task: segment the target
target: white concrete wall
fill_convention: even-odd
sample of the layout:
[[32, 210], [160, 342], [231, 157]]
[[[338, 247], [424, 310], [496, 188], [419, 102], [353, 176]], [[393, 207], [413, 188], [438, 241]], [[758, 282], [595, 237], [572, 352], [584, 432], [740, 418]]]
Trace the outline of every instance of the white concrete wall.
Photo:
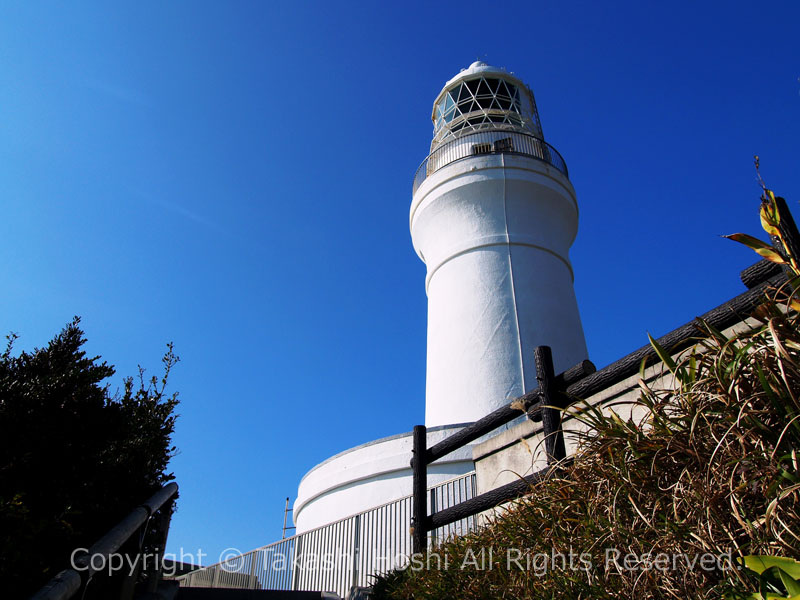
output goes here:
[[[473, 447], [473, 458], [475, 462], [477, 491], [480, 494], [541, 470], [547, 467], [541, 422], [533, 422], [526, 419], [511, 428], [497, 433], [492, 437]], [[638, 382], [640, 377], [638, 373], [588, 398], [588, 402], [593, 405], [601, 405], [613, 402], [615, 411], [624, 419], [631, 417], [638, 422], [644, 415], [643, 407], [624, 403], [636, 401], [640, 393]], [[578, 446], [579, 438], [576, 434], [585, 432], [587, 428], [582, 422], [573, 418], [566, 418], [563, 423], [564, 438], [567, 456], [574, 454]], [[661, 364], [647, 369], [645, 380], [650, 386], [668, 385], [672, 377], [668, 371], [665, 378]]]
[[[412, 452], [412, 433], [408, 432], [366, 443], [338, 454], [316, 466], [304, 476], [300, 483], [293, 513], [297, 533], [301, 533], [412, 494], [412, 475], [410, 467]], [[428, 466], [428, 487], [432, 486], [473, 470], [471, 444]], [[428, 431], [427, 443], [429, 447], [460, 429], [464, 425], [453, 425]]]
[[536, 386], [533, 350], [538, 345], [551, 345], [556, 371], [562, 371], [588, 357], [573, 285], [573, 277], [568, 251], [577, 233], [578, 211], [574, 191], [568, 179], [560, 171], [535, 158], [513, 155], [483, 155], [460, 160], [431, 174], [416, 191], [411, 207], [410, 224], [414, 247], [427, 266], [428, 322], [426, 425], [430, 427], [449, 423], [475, 421]]
[[[526, 419], [507, 429], [490, 434], [473, 446], [473, 458], [475, 462], [477, 493], [483, 493], [547, 467], [541, 423], [535, 423]], [[607, 412], [610, 406], [623, 419], [631, 418], [640, 423], [647, 413], [643, 406], [636, 402], [642, 392], [639, 386], [640, 374], [637, 373], [585, 399], [588, 403]], [[644, 374], [644, 380], [651, 389], [677, 389], [676, 377], [659, 361], [647, 368]], [[566, 452], [568, 456], [575, 453], [582, 435], [587, 431], [587, 426], [578, 419], [566, 417], [563, 424]], [[755, 326], [755, 320], [748, 319], [725, 330], [724, 335], [729, 336]], [[677, 362], [690, 353], [690, 349], [673, 354], [673, 359]]]

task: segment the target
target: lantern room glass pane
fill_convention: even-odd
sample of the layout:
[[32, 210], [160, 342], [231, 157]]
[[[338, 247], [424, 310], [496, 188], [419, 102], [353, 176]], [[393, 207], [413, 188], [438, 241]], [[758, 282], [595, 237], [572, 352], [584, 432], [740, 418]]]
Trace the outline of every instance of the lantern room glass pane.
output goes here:
[[502, 81], [499, 81], [498, 84], [497, 91], [497, 95], [499, 96], [506, 97], [510, 98], [511, 96], [506, 86], [506, 82]]
[[445, 98], [444, 103], [443, 112], [447, 112], [448, 111], [453, 107], [454, 103], [450, 95], [448, 93]]

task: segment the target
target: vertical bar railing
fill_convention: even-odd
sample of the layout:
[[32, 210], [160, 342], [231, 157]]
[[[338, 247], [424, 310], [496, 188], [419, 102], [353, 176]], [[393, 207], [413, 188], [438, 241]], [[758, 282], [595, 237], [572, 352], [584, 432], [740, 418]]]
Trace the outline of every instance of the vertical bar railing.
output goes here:
[[[431, 514], [437, 512], [437, 491], [441, 492], [443, 490], [432, 489], [429, 490], [429, 509], [427, 514]], [[434, 529], [431, 533], [432, 541], [435, 545], [438, 532]]]
[[568, 176], [566, 163], [559, 153], [545, 141], [532, 135], [517, 131], [490, 129], [461, 135], [437, 147], [421, 164], [415, 174], [411, 192], [415, 192], [425, 179], [438, 170], [458, 160], [479, 154], [505, 153], [529, 156], [547, 163]]
[[[332, 591], [344, 597], [352, 586], [369, 586], [372, 576], [401, 565], [400, 558], [408, 556], [411, 545], [409, 531], [411, 507], [411, 496], [403, 498], [316, 529], [293, 536], [244, 554], [176, 578], [183, 587], [220, 587], [252, 589]], [[446, 507], [463, 497], [453, 493], [454, 489], [469, 489], [468, 497], [474, 495], [475, 473], [469, 473], [454, 480], [443, 483], [426, 492], [422, 499], [435, 498], [436, 507]], [[438, 535], [444, 535], [442, 528]]]

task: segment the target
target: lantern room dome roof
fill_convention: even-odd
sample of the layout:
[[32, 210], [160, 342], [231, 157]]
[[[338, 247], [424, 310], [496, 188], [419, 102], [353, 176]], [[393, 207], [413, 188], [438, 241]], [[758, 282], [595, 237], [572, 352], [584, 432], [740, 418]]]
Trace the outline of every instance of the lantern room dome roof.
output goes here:
[[508, 77], [516, 79], [503, 68], [493, 66], [481, 60], [476, 60], [466, 68], [462, 68], [460, 72], [446, 82], [441, 92], [457, 80], [466, 77], [479, 73], [495, 72], [499, 74], [503, 74]]

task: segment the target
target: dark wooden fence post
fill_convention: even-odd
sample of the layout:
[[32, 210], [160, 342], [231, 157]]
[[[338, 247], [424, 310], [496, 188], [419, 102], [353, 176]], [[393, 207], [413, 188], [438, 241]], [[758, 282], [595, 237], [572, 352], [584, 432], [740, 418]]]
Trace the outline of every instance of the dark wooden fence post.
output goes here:
[[548, 464], [553, 464], [565, 458], [566, 453], [563, 435], [561, 427], [561, 412], [557, 398], [558, 391], [554, 385], [555, 377], [551, 349], [547, 346], [537, 346], [534, 351], [534, 355], [537, 372], [537, 378], [541, 399], [541, 411], [543, 431], [545, 438], [545, 447]]
[[[783, 243], [778, 235], [770, 235], [770, 240], [774, 248], [786, 259], [788, 254], [793, 256], [796, 260], [800, 260], [800, 235], [791, 213], [784, 198], [780, 197], [775, 197], [775, 205], [779, 219], [779, 223], [778, 228], [783, 239]], [[782, 268], [789, 282], [790, 289], [796, 290], [798, 286], [794, 280], [795, 276], [794, 272], [789, 264], [784, 264]]]
[[780, 197], [776, 197], [776, 205], [779, 216], [779, 228], [786, 244], [788, 251], [793, 254], [796, 259], [800, 260], [800, 235], [792, 215], [784, 198]]
[[[776, 197], [776, 206], [779, 217], [779, 229], [784, 240], [785, 248], [777, 248], [782, 252], [788, 252], [795, 260], [800, 261], [800, 235], [792, 215], [784, 198], [780, 197]], [[783, 267], [789, 281], [789, 285], [791, 289], [797, 292], [799, 286], [796, 279], [796, 275], [792, 269], [788, 266]]]
[[415, 426], [413, 430], [413, 455], [412, 459], [413, 479], [412, 520], [411, 524], [412, 532], [412, 552], [416, 554], [424, 552], [426, 548], [427, 526], [428, 519], [426, 498], [427, 486], [427, 465], [425, 457], [426, 453], [426, 426]]

